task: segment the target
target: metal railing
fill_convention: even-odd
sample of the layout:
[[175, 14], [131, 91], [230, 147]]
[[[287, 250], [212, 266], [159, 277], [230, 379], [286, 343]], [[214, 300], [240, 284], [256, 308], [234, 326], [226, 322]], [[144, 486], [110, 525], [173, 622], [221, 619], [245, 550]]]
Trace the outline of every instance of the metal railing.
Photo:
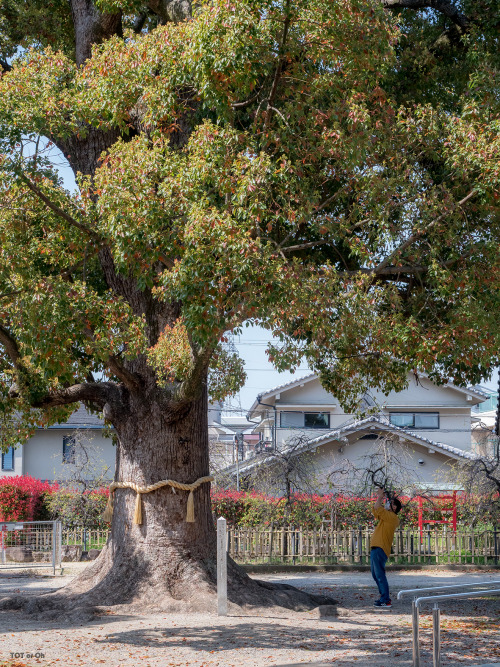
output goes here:
[[52, 568], [54, 575], [56, 569], [61, 567], [62, 548], [61, 544], [62, 538], [62, 527], [60, 521], [38, 521], [29, 522], [17, 521], [15, 522], [0, 522], [0, 570], [46, 568]]
[[[433, 639], [433, 667], [441, 667], [441, 646], [440, 623], [440, 610], [436, 601], [440, 600], [459, 599], [463, 599], [493, 595], [500, 595], [500, 588], [495, 589], [477, 590], [468, 592], [452, 593], [448, 594], [417, 597], [415, 596], [412, 602], [412, 639], [413, 667], [420, 667], [419, 626], [419, 607], [421, 603], [430, 602], [434, 602], [432, 613]], [[397, 596], [398, 600], [407, 594], [436, 591], [448, 589], [467, 588], [473, 587], [477, 589], [500, 584], [500, 581], [479, 582], [466, 584], [440, 586], [416, 589], [408, 589], [400, 591]]]

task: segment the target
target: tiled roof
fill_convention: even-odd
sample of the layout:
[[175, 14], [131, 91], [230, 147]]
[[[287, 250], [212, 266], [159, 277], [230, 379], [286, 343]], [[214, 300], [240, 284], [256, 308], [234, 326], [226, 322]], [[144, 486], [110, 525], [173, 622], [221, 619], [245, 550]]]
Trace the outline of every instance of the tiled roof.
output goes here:
[[468, 387], [468, 390], [476, 393], [485, 397], [486, 398], [490, 398], [490, 397], [495, 395], [496, 391], [488, 388], [481, 385], [473, 385], [475, 386]]
[[72, 413], [67, 422], [50, 426], [49, 429], [101, 429], [105, 427], [103, 418], [98, 415], [90, 413], [84, 406], [80, 405], [80, 407]]
[[282, 384], [278, 385], [259, 394], [257, 398], [247, 414], [247, 420], [249, 416], [258, 405], [258, 399], [278, 392], [283, 389], [287, 389], [292, 387], [294, 385], [302, 383], [302, 382], [311, 380], [316, 377], [317, 377], [317, 373], [310, 373], [310, 374]]
[[316, 446], [324, 442], [341, 437], [347, 433], [361, 430], [366, 426], [370, 424], [376, 424], [386, 430], [396, 432], [402, 435], [424, 443], [439, 451], [450, 453], [457, 457], [469, 459], [474, 459], [475, 457], [472, 453], [465, 451], [447, 444], [434, 441], [417, 433], [392, 424], [384, 420], [377, 416], [371, 416], [364, 419], [351, 422], [338, 429], [330, 431], [307, 442], [305, 446], [308, 448]]

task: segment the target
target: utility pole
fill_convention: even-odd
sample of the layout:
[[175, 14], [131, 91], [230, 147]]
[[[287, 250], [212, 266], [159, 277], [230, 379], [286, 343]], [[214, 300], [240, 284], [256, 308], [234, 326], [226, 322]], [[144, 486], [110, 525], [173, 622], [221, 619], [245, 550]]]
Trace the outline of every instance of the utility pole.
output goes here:
[[494, 429], [494, 433], [495, 435], [500, 437], [500, 367], [498, 367], [498, 371], [499, 375], [498, 380], [498, 393], [497, 397], [496, 416], [495, 424]]
[[239, 492], [240, 488], [239, 465], [240, 455], [240, 449], [243, 445], [244, 437], [242, 433], [238, 433], [234, 435], [233, 445], [235, 449], [236, 457], [236, 477], [237, 489]]

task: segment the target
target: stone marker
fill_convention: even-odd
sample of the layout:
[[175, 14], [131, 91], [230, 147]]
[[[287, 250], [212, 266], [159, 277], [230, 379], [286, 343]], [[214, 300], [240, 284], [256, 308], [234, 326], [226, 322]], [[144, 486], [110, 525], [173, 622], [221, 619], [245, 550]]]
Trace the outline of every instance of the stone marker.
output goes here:
[[311, 610], [313, 615], [318, 618], [325, 618], [334, 617], [338, 616], [338, 610], [336, 605], [321, 605]]
[[83, 548], [81, 544], [76, 545], [66, 545], [62, 546], [61, 554], [61, 558], [62, 562], [69, 562], [80, 561], [82, 554]]

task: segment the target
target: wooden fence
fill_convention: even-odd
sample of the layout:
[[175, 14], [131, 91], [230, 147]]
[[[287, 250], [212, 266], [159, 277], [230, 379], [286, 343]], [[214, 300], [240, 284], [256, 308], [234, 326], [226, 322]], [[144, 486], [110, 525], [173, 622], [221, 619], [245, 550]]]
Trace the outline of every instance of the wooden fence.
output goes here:
[[[228, 552], [238, 563], [338, 564], [369, 564], [370, 537], [374, 529], [332, 530], [312, 530], [288, 527], [276, 529], [228, 529]], [[444, 564], [451, 563], [500, 564], [500, 530], [481, 531], [465, 530], [457, 530], [456, 533], [436, 527], [424, 530], [400, 530], [395, 533], [391, 558], [391, 562], [405, 564]]]
[[[369, 564], [371, 529], [336, 530], [293, 528], [257, 528], [228, 528], [228, 551], [231, 557], [239, 563], [340, 564]], [[403, 564], [500, 564], [500, 529], [480, 531], [461, 528], [455, 532], [439, 527], [434, 527], [421, 531], [417, 529], [397, 531], [394, 538], [391, 562]], [[62, 545], [82, 545], [83, 550], [102, 548], [107, 541], [108, 530], [94, 530], [77, 528], [63, 530]]]
[[101, 549], [106, 543], [109, 533], [108, 529], [100, 530], [94, 530], [78, 527], [79, 528], [63, 529], [62, 534], [62, 545], [81, 545], [83, 550], [87, 551], [90, 549]]

